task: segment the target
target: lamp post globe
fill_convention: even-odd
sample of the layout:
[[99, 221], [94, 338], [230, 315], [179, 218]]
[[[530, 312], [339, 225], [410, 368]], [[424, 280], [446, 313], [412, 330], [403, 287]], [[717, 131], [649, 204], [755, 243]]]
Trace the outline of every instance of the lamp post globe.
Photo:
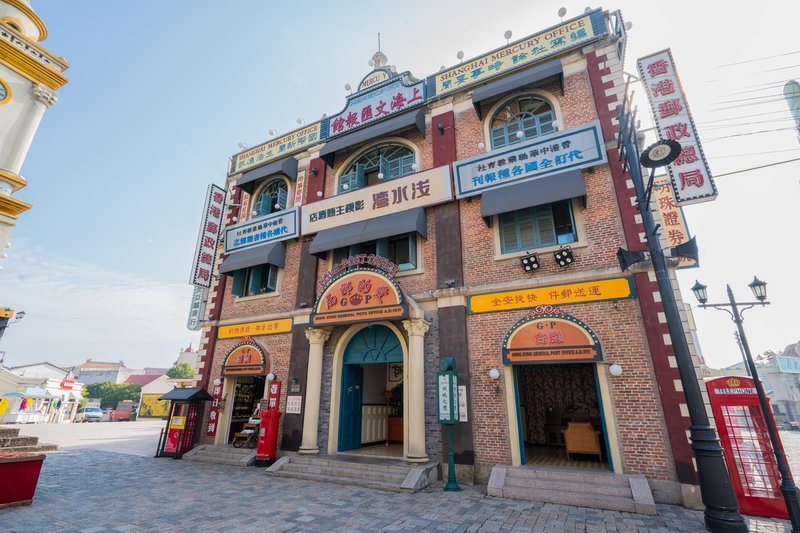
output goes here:
[[705, 304], [708, 300], [707, 293], [707, 286], [702, 284], [696, 280], [695, 284], [690, 288], [696, 298], [701, 304]]
[[753, 281], [748, 285], [751, 289], [755, 297], [761, 302], [765, 300], [767, 296], [766, 287], [767, 283], [760, 280], [755, 275]]

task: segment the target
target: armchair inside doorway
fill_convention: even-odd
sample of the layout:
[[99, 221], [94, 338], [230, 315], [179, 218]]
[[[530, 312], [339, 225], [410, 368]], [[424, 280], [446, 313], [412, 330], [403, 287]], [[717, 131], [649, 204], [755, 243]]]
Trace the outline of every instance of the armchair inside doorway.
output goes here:
[[562, 430], [564, 437], [567, 459], [570, 460], [570, 454], [592, 454], [597, 456], [602, 462], [602, 453], [600, 443], [600, 432], [594, 429], [590, 422], [569, 422], [567, 428]]

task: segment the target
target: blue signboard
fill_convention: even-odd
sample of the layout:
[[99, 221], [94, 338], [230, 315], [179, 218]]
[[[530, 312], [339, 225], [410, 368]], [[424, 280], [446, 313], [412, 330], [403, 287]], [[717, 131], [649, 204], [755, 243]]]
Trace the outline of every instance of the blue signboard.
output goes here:
[[224, 253], [229, 253], [269, 243], [299, 237], [298, 213], [299, 209], [295, 208], [280, 211], [267, 215], [252, 219], [248, 221], [225, 229]]
[[488, 190], [530, 179], [563, 172], [567, 170], [579, 169], [598, 165], [607, 162], [599, 121], [590, 123], [509, 146], [453, 163], [457, 198], [462, 198], [480, 194]]

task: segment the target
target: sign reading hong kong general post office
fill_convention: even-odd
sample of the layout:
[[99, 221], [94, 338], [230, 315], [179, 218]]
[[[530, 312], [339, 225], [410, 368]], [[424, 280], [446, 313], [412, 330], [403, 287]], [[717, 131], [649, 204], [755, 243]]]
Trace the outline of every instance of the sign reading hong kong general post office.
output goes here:
[[607, 161], [599, 122], [595, 121], [581, 126], [539, 137], [529, 141], [519, 143], [453, 163], [455, 173], [456, 197], [463, 198], [480, 194], [488, 190], [527, 180], [570, 170], [585, 168], [601, 164]]
[[348, 324], [367, 321], [400, 319], [408, 317], [408, 305], [400, 288], [388, 274], [380, 270], [372, 268], [356, 268], [333, 278], [321, 292], [310, 316], [310, 325], [315, 326], [323, 326], [339, 324]]
[[539, 61], [543, 59], [590, 42], [608, 33], [602, 10], [598, 9], [588, 14], [575, 18], [544, 31], [517, 41], [483, 56], [466, 61], [455, 67], [441, 72], [435, 75], [435, 96], [443, 95]]
[[326, 229], [419, 207], [424, 207], [449, 201], [453, 198], [449, 165], [428, 170], [335, 196], [316, 202], [302, 206], [302, 235], [308, 235]]
[[299, 208], [291, 208], [260, 217], [226, 228], [225, 233], [224, 252], [229, 253], [273, 242], [299, 237], [298, 216]]

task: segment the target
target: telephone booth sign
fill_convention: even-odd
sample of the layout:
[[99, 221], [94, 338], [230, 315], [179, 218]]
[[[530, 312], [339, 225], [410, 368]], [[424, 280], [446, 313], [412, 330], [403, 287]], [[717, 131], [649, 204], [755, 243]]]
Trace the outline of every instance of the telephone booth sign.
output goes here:
[[750, 515], [788, 519], [788, 513], [780, 488], [781, 479], [766, 423], [765, 415], [772, 417], [772, 412], [763, 414], [752, 378], [739, 376], [725, 376], [705, 381], [711, 406], [732, 484], [742, 513]]

